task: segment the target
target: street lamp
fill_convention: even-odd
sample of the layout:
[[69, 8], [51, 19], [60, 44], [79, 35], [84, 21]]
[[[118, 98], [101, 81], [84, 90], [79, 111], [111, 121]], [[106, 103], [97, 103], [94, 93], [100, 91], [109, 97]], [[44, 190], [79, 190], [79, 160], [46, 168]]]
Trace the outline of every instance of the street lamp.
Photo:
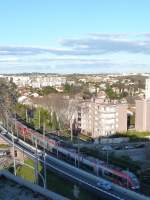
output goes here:
[[75, 129], [77, 136], [77, 146], [78, 160], [78, 169], [80, 166], [80, 142], [79, 144], [80, 136], [80, 129], [78, 125], [78, 122], [75, 121]]

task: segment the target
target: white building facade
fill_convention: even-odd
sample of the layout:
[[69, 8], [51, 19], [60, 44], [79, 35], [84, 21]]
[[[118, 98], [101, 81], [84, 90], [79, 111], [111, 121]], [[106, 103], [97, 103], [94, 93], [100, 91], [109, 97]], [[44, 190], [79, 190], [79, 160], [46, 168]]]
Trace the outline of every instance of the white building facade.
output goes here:
[[81, 131], [83, 134], [87, 134], [92, 137], [95, 138], [103, 136], [109, 136], [116, 133], [117, 132], [123, 132], [127, 131], [127, 105], [125, 104], [113, 103], [106, 101], [101, 100], [103, 99], [96, 99], [94, 100], [81, 103], [81, 105], [78, 114], [78, 121]]

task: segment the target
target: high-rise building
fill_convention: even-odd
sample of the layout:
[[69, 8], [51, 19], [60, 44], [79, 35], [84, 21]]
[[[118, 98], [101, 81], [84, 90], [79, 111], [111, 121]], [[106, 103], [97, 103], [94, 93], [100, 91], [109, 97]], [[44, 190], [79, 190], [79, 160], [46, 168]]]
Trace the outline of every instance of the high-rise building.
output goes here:
[[123, 132], [127, 131], [127, 104], [123, 103], [113, 102], [111, 102], [102, 98], [97, 98], [89, 101], [84, 101], [86, 102], [81, 103], [80, 108], [78, 112], [78, 123], [80, 127], [82, 133], [90, 135], [91, 137], [96, 138], [102, 136], [109, 136], [116, 133], [117, 132]]
[[150, 78], [148, 79], [146, 79], [145, 92], [145, 98], [140, 100], [136, 100], [136, 112], [135, 125], [135, 129], [138, 131], [150, 131]]

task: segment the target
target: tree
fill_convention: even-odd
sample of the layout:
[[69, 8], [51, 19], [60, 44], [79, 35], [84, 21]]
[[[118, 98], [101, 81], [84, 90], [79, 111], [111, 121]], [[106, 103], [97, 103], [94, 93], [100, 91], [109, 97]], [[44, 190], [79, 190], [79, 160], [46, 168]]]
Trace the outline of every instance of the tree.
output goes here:
[[50, 112], [42, 107], [38, 107], [35, 111], [34, 114], [33, 123], [35, 128], [39, 128], [39, 129], [43, 128], [43, 124], [45, 124], [45, 128], [47, 129], [51, 129], [52, 125], [51, 119], [51, 115]]
[[43, 95], [47, 95], [51, 93], [57, 93], [57, 90], [54, 88], [50, 86], [46, 86], [48, 87], [43, 87], [42, 91]]
[[109, 86], [108, 85], [105, 91], [107, 96], [110, 100], [118, 99], [118, 97], [117, 93], [113, 91], [113, 89]]
[[15, 107], [16, 114], [24, 120], [26, 120], [26, 111], [28, 107], [25, 105], [17, 103]]
[[67, 93], [71, 93], [72, 91], [73, 86], [70, 86], [67, 82], [64, 86], [64, 92]]
[[55, 130], [59, 129], [59, 124], [56, 113], [53, 111], [52, 116], [52, 129]]

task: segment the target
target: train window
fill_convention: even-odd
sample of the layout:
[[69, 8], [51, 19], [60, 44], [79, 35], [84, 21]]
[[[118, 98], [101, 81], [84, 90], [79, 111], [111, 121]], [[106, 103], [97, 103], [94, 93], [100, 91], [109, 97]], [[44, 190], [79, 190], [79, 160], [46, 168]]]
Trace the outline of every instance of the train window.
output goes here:
[[112, 176], [113, 174], [108, 171], [104, 171], [104, 175], [108, 176]]
[[126, 179], [123, 178], [117, 175], [107, 171], [104, 171], [104, 176], [108, 179], [112, 180], [114, 182], [120, 184], [118, 185], [123, 185], [127, 182]]

